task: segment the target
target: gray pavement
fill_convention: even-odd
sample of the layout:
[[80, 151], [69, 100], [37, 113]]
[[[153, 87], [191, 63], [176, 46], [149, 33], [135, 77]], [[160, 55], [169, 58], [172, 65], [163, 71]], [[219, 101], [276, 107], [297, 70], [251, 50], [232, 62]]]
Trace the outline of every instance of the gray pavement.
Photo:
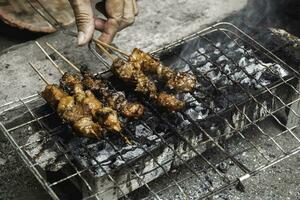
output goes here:
[[[119, 33], [114, 42], [120, 47], [129, 51], [134, 47], [138, 47], [148, 51], [153, 50], [203, 28], [210, 24], [223, 19], [235, 12], [239, 11], [245, 7], [247, 0], [228, 0], [224, 1], [192, 0], [153, 0], [151, 1], [144, 0], [139, 1], [140, 15], [133, 26]], [[34, 94], [45, 86], [34, 71], [30, 69], [28, 62], [34, 63], [46, 77], [51, 82], [55, 82], [60, 78], [59, 73], [55, 70], [36, 46], [33, 41], [27, 42], [5, 49], [13, 44], [21, 42], [17, 40], [11, 40], [7, 37], [0, 37], [0, 50], [3, 50], [0, 56], [0, 105], [7, 102]], [[6, 140], [0, 136], [0, 199], [48, 199], [47, 195], [27, 169], [22, 164], [22, 163]], [[235, 196], [231, 199], [285, 199], [289, 198], [293, 199], [299, 190], [299, 179], [295, 179], [299, 171], [300, 162], [299, 156], [285, 161], [283, 165], [276, 166], [276, 169], [270, 168], [267, 174], [260, 175], [251, 180], [249, 184], [251, 189], [245, 193], [234, 192]], [[58, 32], [38, 39], [42, 45], [46, 41], [54, 45], [78, 65], [84, 64], [88, 64], [95, 72], [104, 70], [94, 57], [93, 59], [86, 48], [77, 48], [75, 44], [75, 39]], [[269, 122], [262, 126], [272, 127], [272, 123]], [[216, 198], [222, 199], [222, 195]], [[259, 184], [259, 188], [255, 187]]]

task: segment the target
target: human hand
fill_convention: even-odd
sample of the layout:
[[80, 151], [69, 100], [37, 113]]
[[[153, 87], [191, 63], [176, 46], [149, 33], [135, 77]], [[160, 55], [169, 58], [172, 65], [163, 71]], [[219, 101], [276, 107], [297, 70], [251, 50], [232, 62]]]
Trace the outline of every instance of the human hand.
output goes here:
[[107, 18], [103, 19], [94, 17], [94, 15], [91, 0], [69, 0], [74, 12], [75, 17], [78, 31], [78, 45], [84, 45], [88, 43], [92, 39], [94, 31], [97, 30], [101, 31], [102, 33], [98, 39], [106, 43], [111, 43], [117, 32], [133, 24], [138, 11], [136, 0], [105, 0], [104, 2], [100, 2], [96, 4], [96, 9], [102, 13]]

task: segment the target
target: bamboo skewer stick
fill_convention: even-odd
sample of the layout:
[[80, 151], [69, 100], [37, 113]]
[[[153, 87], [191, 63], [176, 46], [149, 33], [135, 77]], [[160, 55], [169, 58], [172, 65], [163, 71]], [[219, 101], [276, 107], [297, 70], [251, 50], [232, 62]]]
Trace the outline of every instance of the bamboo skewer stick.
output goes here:
[[98, 44], [102, 44], [101, 45], [107, 48], [111, 48], [110, 49], [115, 51], [125, 56], [129, 57], [130, 55], [127, 53], [117, 48], [112, 46], [113, 45], [109, 45], [97, 39], [93, 38], [93, 41]]
[[41, 50], [44, 54], [50, 61], [58, 71], [62, 74], [64, 74], [64, 73], [59, 67], [53, 60], [41, 45], [36, 41], [35, 44], [36, 42], [36, 44]]
[[51, 85], [50, 84], [46, 79], [38, 70], [30, 61], [29, 64], [40, 77], [47, 85]]
[[50, 44], [46, 42], [46, 45], [50, 48], [57, 54], [66, 62], [74, 69], [78, 72], [80, 72], [80, 69], [68, 59], [63, 55], [55, 48]]
[[101, 49], [113, 62], [115, 59], [112, 55], [112, 54], [107, 51], [103, 46], [97, 43], [96, 42], [97, 47]]

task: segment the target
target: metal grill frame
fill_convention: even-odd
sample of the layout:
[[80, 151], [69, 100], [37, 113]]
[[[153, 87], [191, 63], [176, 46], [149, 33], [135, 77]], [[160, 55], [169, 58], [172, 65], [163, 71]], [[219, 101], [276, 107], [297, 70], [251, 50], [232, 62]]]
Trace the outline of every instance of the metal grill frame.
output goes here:
[[[234, 180], [230, 180], [226, 177], [217, 169], [215, 165], [208, 160], [191, 145], [189, 141], [180, 134], [173, 125], [168, 123], [167, 119], [160, 119], [164, 122], [172, 129], [174, 133], [192, 149], [196, 155], [210, 166], [214, 170], [217, 175], [225, 179], [226, 184], [216, 189], [212, 190], [207, 186], [208, 192], [200, 198], [205, 198], [213, 195], [225, 189], [233, 186], [251, 177], [277, 163], [300, 152], [300, 142], [299, 138], [294, 132], [298, 125], [288, 126], [282, 123], [275, 114], [275, 112], [284, 108], [290, 108], [290, 114], [297, 120], [299, 117], [297, 105], [300, 98], [298, 97], [287, 104], [278, 96], [273, 94], [272, 89], [276, 88], [283, 84], [291, 88], [295, 93], [299, 95], [299, 89], [289, 83], [293, 79], [299, 80], [299, 73], [253, 39], [245, 33], [230, 23], [219, 23], [204, 30], [182, 39], [159, 50], [152, 52], [153, 55], [161, 55], [167, 52], [171, 52], [175, 48], [183, 44], [200, 36], [202, 37], [214, 31], [225, 31], [235, 35], [240, 39], [244, 41], [248, 41], [252, 47], [269, 58], [287, 69], [291, 72], [293, 72], [293, 76], [286, 79], [282, 79], [280, 83], [276, 84], [271, 87], [266, 87], [259, 93], [268, 93], [273, 96], [283, 104], [283, 107], [270, 111], [262, 105], [260, 106], [268, 114], [255, 121], [248, 119], [251, 123], [247, 127], [251, 125], [259, 129], [261, 133], [269, 137], [265, 142], [271, 141], [282, 151], [281, 155], [271, 160], [264, 156], [269, 163], [260, 166], [253, 170], [250, 170], [236, 159], [236, 158], [224, 149], [218, 138], [213, 137], [203, 128], [197, 124], [193, 124], [208, 138], [207, 142], [211, 143], [221, 151], [239, 167], [245, 173], [238, 177]], [[34, 163], [27, 155], [23, 149], [26, 145], [20, 146], [9, 132], [19, 127], [7, 130], [1, 121], [0, 126], [6, 138], [10, 141], [26, 165], [53, 199], [60, 199], [52, 188], [66, 180], [70, 179], [76, 176], [80, 179], [93, 194], [84, 199], [94, 198], [98, 199], [103, 191], [98, 191], [94, 192], [84, 174], [87, 169], [82, 170], [73, 164], [72, 159], [65, 151], [64, 147], [60, 144], [56, 144], [58, 149], [65, 155], [68, 162], [75, 170], [76, 172], [54, 183], [50, 184], [43, 176], [41, 172], [38, 168], [38, 163]], [[27, 104], [34, 101], [39, 98], [39, 95], [35, 95], [6, 104], [0, 107], [1, 113], [7, 112], [19, 106], [25, 106], [34, 119], [30, 122], [37, 122], [43, 127], [40, 120], [46, 116], [37, 118]], [[281, 125], [287, 129], [274, 137], [263, 131], [256, 123], [266, 118], [267, 116], [271, 116]], [[275, 140], [279, 135], [288, 134], [298, 141], [299, 146], [287, 152]], [[176, 181], [159, 161], [158, 162], [152, 153], [145, 151], [163, 171], [173, 184], [177, 189], [188, 199], [188, 195], [180, 185], [180, 181]], [[163, 138], [161, 138], [164, 144], [175, 153], [175, 154], [191, 172], [196, 177], [205, 185], [207, 184], [199, 174], [199, 173], [192, 169], [186, 160], [182, 159], [170, 144]], [[136, 177], [144, 184], [154, 198], [160, 199], [159, 191], [154, 191], [148, 183], [144, 181], [138, 172], [132, 168]], [[124, 198], [131, 199], [109, 173], [107, 176], [115, 185], [114, 185]], [[235, 130], [236, 128], [232, 127], [234, 133], [243, 139], [247, 140], [241, 130]], [[252, 147], [262, 155], [265, 153], [260, 152], [260, 146], [264, 143], [257, 145], [248, 141]], [[253, 100], [258, 104], [262, 104], [256, 98], [254, 94], [249, 94], [249, 100]], [[240, 109], [240, 105], [233, 104], [234, 108], [247, 117]], [[146, 102], [147, 106], [152, 108], [154, 112], [158, 111]], [[101, 62], [106, 61], [101, 56]], [[109, 141], [106, 142], [113, 146]]]

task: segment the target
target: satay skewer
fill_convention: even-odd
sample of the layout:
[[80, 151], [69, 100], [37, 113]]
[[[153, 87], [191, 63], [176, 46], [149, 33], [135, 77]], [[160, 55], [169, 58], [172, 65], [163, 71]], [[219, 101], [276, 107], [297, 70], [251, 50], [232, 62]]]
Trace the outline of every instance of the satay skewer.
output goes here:
[[100, 44], [96, 43], [96, 46], [106, 54], [111, 60], [112, 61], [116, 60], [115, 59], [112, 55], [112, 54], [107, 51], [107, 49], [106, 49]]
[[[66, 62], [74, 69], [78, 72], [80, 72], [80, 69], [76, 66], [68, 59], [63, 55], [55, 48], [50, 44], [47, 42], [46, 41], [46, 45], [51, 49], [57, 54]], [[60, 71], [62, 71], [61, 69]]]
[[69, 96], [58, 86], [54, 84], [50, 84], [46, 79], [33, 64], [29, 62], [29, 64], [47, 85], [45, 89], [42, 94], [45, 99], [57, 112], [62, 119], [67, 121], [73, 128], [75, 132], [79, 133], [83, 136], [96, 138], [100, 139], [99, 133], [102, 134], [102, 130], [101, 126], [97, 123], [93, 122], [89, 116], [77, 112], [81, 110], [79, 106], [72, 103], [73, 96]]
[[[140, 104], [136, 102], [131, 102], [127, 101], [125, 96], [123, 93], [116, 91], [110, 91], [107, 87], [106, 83], [100, 80], [95, 80], [93, 75], [89, 73], [85, 72], [82, 72], [83, 79], [82, 81], [86, 88], [100, 94], [100, 95], [104, 97], [109, 106], [121, 113], [124, 117], [129, 118], [138, 118], [142, 116], [144, 112], [144, 107]], [[56, 49], [52, 45], [48, 44], [49, 47], [53, 50], [74, 69], [80, 72], [79, 68], [69, 60]]]
[[50, 56], [45, 50], [39, 43], [40, 42], [35, 41], [37, 42], [35, 42], [36, 44], [47, 58], [48, 58], [55, 68], [61, 73], [63, 73], [63, 72], [59, 67], [53, 60]]
[[[64, 60], [77, 71], [80, 72], [79, 68], [64, 56], [55, 48], [51, 45], [48, 43], [46, 43], [47, 45], [48, 46]], [[120, 135], [128, 145], [132, 145], [132, 143], [125, 135], [120, 132], [118, 132]], [[60, 69], [59, 72], [63, 75], [65, 75], [65, 72], [61, 69], [60, 68], [57, 64], [56, 66]]]
[[50, 84], [46, 79], [38, 70], [30, 61], [29, 64], [39, 76], [47, 85], [51, 85]]
[[111, 45], [105, 43], [97, 39], [93, 38], [93, 41], [97, 44], [99, 44], [105, 47], [115, 51], [127, 57], [129, 57], [131, 56], [127, 53]]

